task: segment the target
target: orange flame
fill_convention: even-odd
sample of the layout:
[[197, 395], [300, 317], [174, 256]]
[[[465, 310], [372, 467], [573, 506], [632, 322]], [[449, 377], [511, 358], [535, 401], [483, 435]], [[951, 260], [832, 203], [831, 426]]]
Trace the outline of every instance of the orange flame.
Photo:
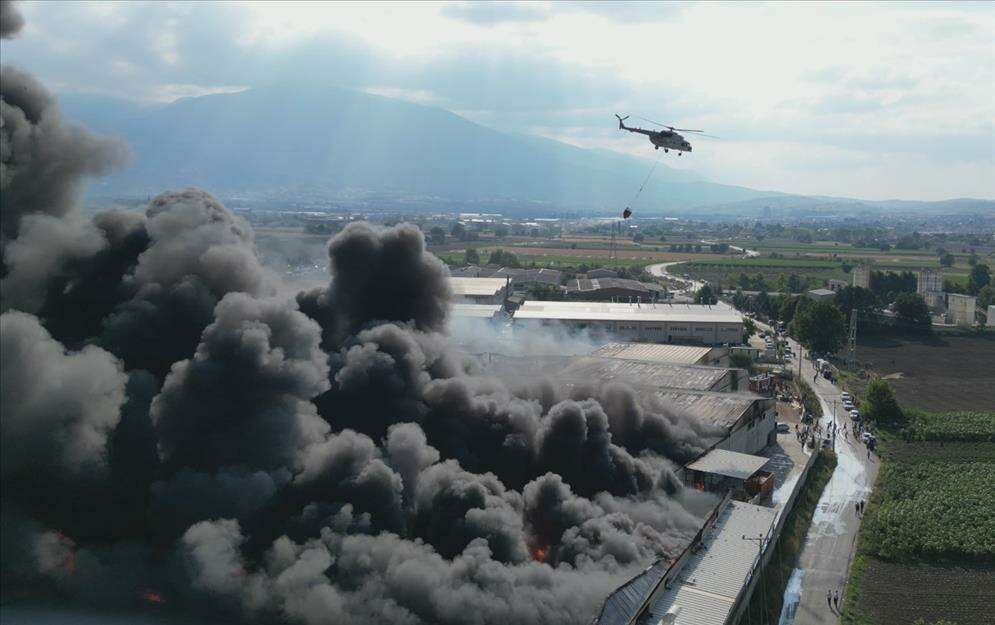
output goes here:
[[146, 590], [143, 596], [145, 601], [151, 604], [161, 604], [165, 603], [165, 599], [161, 595], [156, 592], [152, 590]]
[[62, 558], [61, 567], [63, 570], [69, 573], [75, 573], [76, 569], [75, 554], [75, 542], [70, 538], [61, 532], [55, 532], [61, 544], [65, 547], [65, 552]]
[[534, 560], [540, 562], [545, 562], [547, 555], [547, 548], [539, 547], [535, 547], [531, 550], [531, 554]]

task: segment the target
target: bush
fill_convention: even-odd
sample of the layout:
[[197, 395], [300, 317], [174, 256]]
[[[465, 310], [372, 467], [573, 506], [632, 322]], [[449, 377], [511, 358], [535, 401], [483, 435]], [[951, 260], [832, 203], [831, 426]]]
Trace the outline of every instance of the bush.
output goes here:
[[870, 381], [864, 394], [864, 398], [861, 404], [861, 412], [864, 417], [869, 418], [880, 424], [897, 425], [905, 421], [904, 413], [898, 403], [890, 386], [885, 380], [875, 379]]

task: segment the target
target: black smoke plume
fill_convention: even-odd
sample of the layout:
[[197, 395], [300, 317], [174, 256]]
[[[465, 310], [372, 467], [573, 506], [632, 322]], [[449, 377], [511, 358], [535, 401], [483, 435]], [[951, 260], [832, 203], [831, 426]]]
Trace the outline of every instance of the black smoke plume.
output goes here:
[[[201, 613], [232, 622], [347, 624], [575, 623], [588, 621], [605, 595], [656, 558], [674, 556], [695, 533], [715, 499], [683, 489], [672, 468], [702, 450], [715, 433], [623, 385], [565, 386], [553, 379], [511, 384], [456, 347], [447, 335], [448, 273], [413, 225], [351, 224], [329, 242], [329, 285], [284, 300], [258, 259], [251, 227], [204, 190], [162, 193], [142, 212], [105, 212], [87, 220], [74, 210], [84, 179], [120, 162], [124, 148], [62, 121], [51, 97], [27, 74], [3, 68], [3, 313], [0, 317], [0, 485], [3, 489], [0, 576], [4, 596], [40, 596], [133, 610], [161, 609]], [[2, 4], [4, 37], [16, 32], [17, 12]]]

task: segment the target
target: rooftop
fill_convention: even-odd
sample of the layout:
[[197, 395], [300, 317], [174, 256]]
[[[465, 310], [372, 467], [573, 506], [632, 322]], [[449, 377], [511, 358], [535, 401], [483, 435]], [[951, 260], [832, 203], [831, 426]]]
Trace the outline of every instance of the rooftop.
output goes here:
[[515, 319], [601, 321], [633, 321], [741, 323], [743, 318], [738, 312], [726, 307], [688, 304], [653, 303], [576, 302], [547, 301], [527, 301], [515, 314]]
[[661, 390], [656, 393], [663, 403], [682, 413], [687, 413], [701, 420], [727, 427], [732, 427], [758, 401], [767, 401], [764, 397], [750, 393], [740, 392], [732, 393], [706, 392], [683, 390]]
[[835, 296], [836, 292], [825, 288], [810, 290], [809, 293], [810, 294], [818, 296], [823, 296], [827, 297], [831, 296]]
[[[727, 390], [729, 369], [722, 368], [674, 364], [592, 356], [577, 358], [558, 375], [565, 378], [586, 381], [599, 381], [604, 382], [619, 381], [637, 387], [688, 389], [707, 391], [712, 390]], [[745, 373], [742, 377], [745, 386]]]
[[452, 277], [448, 278], [453, 292], [457, 296], [491, 296], [495, 295], [505, 287], [507, 281], [503, 278]]
[[488, 318], [493, 318], [502, 312], [502, 306], [498, 305], [484, 304], [472, 304], [456, 303], [452, 305], [452, 315], [459, 317]]
[[689, 464], [687, 468], [697, 471], [716, 474], [728, 477], [745, 480], [762, 468], [769, 462], [768, 458], [719, 449], [713, 449]]
[[643, 283], [636, 280], [613, 277], [603, 277], [599, 278], [581, 278], [570, 280], [567, 284], [567, 291], [574, 291], [583, 292], [596, 291], [606, 289], [624, 289], [648, 294], [665, 291], [665, 289], [655, 284], [647, 283]]
[[592, 355], [601, 357], [620, 358], [650, 362], [681, 364], [696, 364], [703, 360], [713, 350], [709, 347], [646, 343], [610, 343], [595, 351]]
[[678, 614], [672, 625], [724, 625], [735, 604], [738, 594], [748, 581], [758, 555], [758, 546], [755, 541], [745, 540], [743, 536], [768, 536], [776, 517], [778, 510], [731, 500], [719, 514], [714, 523], [703, 535], [701, 548], [692, 553], [674, 580], [668, 584], [658, 584], [651, 595], [649, 604], [636, 622], [655, 625], [672, 607]]

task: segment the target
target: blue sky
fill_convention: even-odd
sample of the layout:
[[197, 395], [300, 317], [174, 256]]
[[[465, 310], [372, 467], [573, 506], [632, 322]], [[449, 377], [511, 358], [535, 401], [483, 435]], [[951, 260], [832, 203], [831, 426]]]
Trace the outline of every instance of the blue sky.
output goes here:
[[3, 61], [35, 73], [58, 92], [85, 92], [161, 102], [181, 97], [269, 84], [322, 81], [439, 106], [498, 129], [542, 135], [579, 145], [649, 156], [649, 143], [618, 131], [611, 113], [618, 111], [687, 127], [704, 128], [723, 139], [697, 141], [693, 156], [667, 161], [718, 182], [792, 192], [869, 198], [936, 199], [967, 196], [995, 199], [995, 3], [788, 4], [650, 3], [263, 3], [24, 3], [20, 5], [28, 24], [18, 39], [2, 42]]

